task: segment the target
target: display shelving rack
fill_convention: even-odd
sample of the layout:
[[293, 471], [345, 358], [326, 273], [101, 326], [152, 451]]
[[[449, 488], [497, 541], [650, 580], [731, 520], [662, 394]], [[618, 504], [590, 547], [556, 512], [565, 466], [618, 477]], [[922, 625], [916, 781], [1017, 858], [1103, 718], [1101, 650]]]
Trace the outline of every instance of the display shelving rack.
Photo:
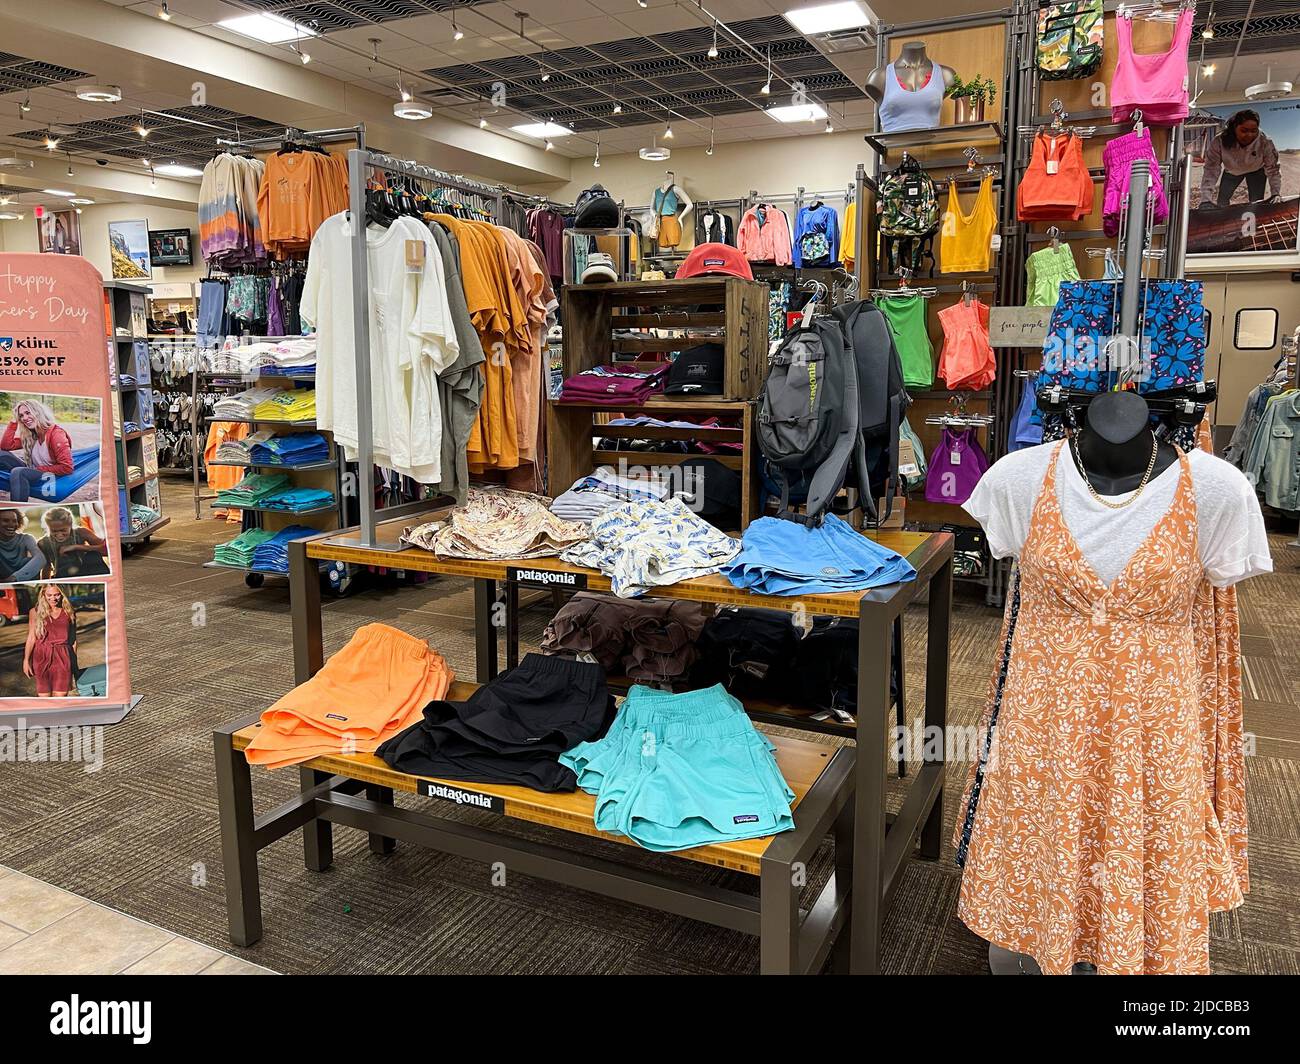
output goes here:
[[[153, 411], [152, 385], [147, 336], [147, 301], [150, 291], [147, 286], [119, 280], [104, 281], [107, 331], [107, 356], [109, 360], [116, 471], [123, 526], [121, 538], [124, 554], [149, 541], [152, 535], [171, 521], [162, 515]], [[130, 531], [129, 507], [134, 504], [147, 505], [161, 515], [155, 522], [137, 531]], [[135, 383], [122, 385], [122, 373], [130, 374]], [[127, 475], [132, 466], [141, 471], [134, 478]], [[128, 422], [138, 426], [130, 432], [123, 431]], [[138, 348], [143, 350], [143, 357], [138, 357]]]

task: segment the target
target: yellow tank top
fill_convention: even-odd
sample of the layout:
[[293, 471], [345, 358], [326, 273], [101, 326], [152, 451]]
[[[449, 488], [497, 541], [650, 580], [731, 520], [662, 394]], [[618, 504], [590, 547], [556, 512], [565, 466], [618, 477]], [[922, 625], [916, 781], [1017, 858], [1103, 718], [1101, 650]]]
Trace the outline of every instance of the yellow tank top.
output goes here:
[[990, 269], [991, 239], [998, 220], [992, 199], [992, 175], [986, 175], [980, 185], [972, 211], [969, 215], [963, 214], [955, 183], [949, 183], [948, 202], [941, 226], [940, 257], [940, 273], [984, 272]]

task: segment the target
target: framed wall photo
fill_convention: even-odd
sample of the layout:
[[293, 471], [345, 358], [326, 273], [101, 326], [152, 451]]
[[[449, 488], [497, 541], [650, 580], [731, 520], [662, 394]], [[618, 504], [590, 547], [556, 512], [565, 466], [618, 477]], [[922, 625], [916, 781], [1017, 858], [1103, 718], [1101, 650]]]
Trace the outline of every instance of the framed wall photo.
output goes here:
[[1220, 125], [1188, 133], [1188, 152], [1191, 157], [1188, 255], [1228, 257], [1230, 263], [1248, 257], [1252, 262], [1265, 256], [1279, 259], [1279, 263], [1294, 262], [1300, 254], [1300, 97], [1219, 105], [1202, 109], [1219, 119]]
[[82, 253], [81, 243], [80, 220], [76, 210], [47, 211], [37, 219], [38, 231], [38, 248], [43, 253], [78, 255]]
[[112, 275], [114, 279], [131, 280], [148, 280], [152, 278], [149, 247], [148, 220], [125, 220], [108, 222]]

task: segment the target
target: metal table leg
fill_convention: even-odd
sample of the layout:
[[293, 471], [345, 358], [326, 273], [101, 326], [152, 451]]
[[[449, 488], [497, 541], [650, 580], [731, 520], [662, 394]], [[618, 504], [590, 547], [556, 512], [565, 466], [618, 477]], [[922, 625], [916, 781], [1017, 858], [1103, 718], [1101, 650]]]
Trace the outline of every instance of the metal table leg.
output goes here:
[[[319, 872], [327, 871], [333, 861], [332, 826], [327, 820], [314, 819], [303, 826], [304, 859], [305, 867], [309, 870]], [[330, 774], [305, 768], [299, 768], [300, 792], [306, 792], [331, 778]]]
[[883, 858], [886, 833], [885, 788], [887, 737], [890, 721], [891, 619], [884, 610], [867, 605], [860, 614], [856, 740], [857, 750], [856, 764], [857, 778], [854, 802], [851, 970], [856, 974], [875, 974], [879, 973], [880, 936], [883, 919]]
[[[927, 630], [927, 679], [925, 713], [926, 734], [943, 736], [946, 744], [948, 696], [950, 666], [949, 649], [952, 595], [952, 561], [950, 557], [935, 575], [929, 586]], [[920, 856], [929, 859], [938, 859], [941, 853], [943, 821], [943, 791], [941, 787], [920, 834]], [[945, 753], [940, 750], [937, 758], [928, 756], [932, 752], [928, 742], [926, 762], [938, 762], [942, 768]]]
[[216, 730], [214, 734], [214, 742], [223, 864], [231, 941], [238, 946], [248, 946], [260, 940], [263, 934], [257, 854], [254, 838], [254, 818], [249, 767], [244, 753], [233, 748], [230, 731]]
[[[395, 849], [396, 840], [391, 837], [371, 832], [369, 836], [369, 848], [371, 853], [380, 856], [392, 853]], [[365, 794], [367, 799], [383, 805], [392, 806], [394, 802], [394, 791], [390, 788], [368, 783], [365, 788]]]
[[474, 600], [476, 647], [476, 681], [484, 685], [498, 675], [498, 652], [496, 616], [496, 584], [494, 580], [476, 578], [474, 582]]

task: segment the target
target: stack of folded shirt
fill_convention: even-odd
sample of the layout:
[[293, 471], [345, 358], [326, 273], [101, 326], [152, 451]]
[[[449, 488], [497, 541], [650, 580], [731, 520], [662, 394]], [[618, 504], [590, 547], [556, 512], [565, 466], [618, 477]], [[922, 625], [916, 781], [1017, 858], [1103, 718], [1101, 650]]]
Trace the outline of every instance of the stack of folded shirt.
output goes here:
[[308, 527], [293, 525], [281, 530], [269, 539], [254, 548], [252, 567], [272, 572], [288, 573], [288, 560], [287, 547], [291, 541], [308, 536], [317, 534], [319, 530]]
[[588, 476], [579, 478], [568, 490], [554, 500], [551, 506], [551, 511], [564, 520], [590, 522], [620, 502], [639, 500], [662, 501], [670, 492], [670, 484], [666, 478], [648, 473], [643, 477], [633, 477], [618, 474], [611, 466], [601, 466]]
[[[720, 452], [738, 452], [743, 450], [743, 442], [700, 441], [694, 440], [630, 439], [623, 437], [609, 437], [600, 439], [599, 446], [601, 450], [622, 450], [712, 454]], [[607, 426], [692, 429], [735, 428], [736, 426], [724, 425], [718, 417], [712, 417], [696, 422], [680, 420], [663, 420], [643, 415], [630, 418], [626, 417], [614, 418], [607, 422]]]
[[294, 487], [263, 497], [258, 505], [264, 509], [298, 513], [316, 510], [334, 505], [334, 495], [328, 491], [307, 487]]
[[265, 421], [305, 422], [314, 420], [316, 415], [315, 389], [288, 389], [276, 392], [257, 404], [254, 409], [253, 417]]
[[302, 433], [280, 436], [267, 432], [264, 437], [259, 432], [257, 440], [251, 437], [247, 440], [250, 459], [256, 465], [300, 465], [329, 460], [329, 445], [321, 433]]
[[562, 520], [548, 509], [549, 499], [523, 492], [500, 488], [472, 488], [468, 490], [465, 506], [455, 509], [447, 520], [431, 522], [403, 530], [402, 541], [431, 551], [440, 556], [473, 559], [525, 559], [556, 555], [565, 549], [586, 539], [588, 532], [586, 525]]
[[621, 663], [623, 673], [631, 679], [668, 685], [686, 677], [698, 656], [695, 644], [715, 608], [709, 604], [653, 598], [631, 603], [613, 596], [579, 592], [561, 609], [546, 627], [540, 649], [546, 654], [574, 656], [582, 660], [594, 660], [610, 671]]
[[597, 830], [623, 835], [649, 850], [671, 851], [768, 835], [794, 829], [791, 804], [796, 798], [780, 773], [773, 744], [754, 727], [740, 703], [720, 687], [674, 695], [643, 686], [633, 686], [604, 738], [580, 744], [561, 755], [559, 762], [577, 774], [577, 786], [597, 796], [594, 821]]
[[815, 528], [774, 517], [763, 517], [749, 525], [744, 533], [740, 553], [721, 571], [737, 587], [763, 594], [784, 596], [857, 591], [916, 578], [914, 568], [902, 557], [861, 534], [835, 515], [827, 515], [821, 525]]
[[214, 560], [219, 563], [247, 569], [252, 566], [255, 548], [261, 544], [271, 539], [274, 533], [258, 528], [252, 528], [246, 530], [233, 540], [217, 545], [214, 549]]
[[210, 361], [213, 372], [243, 375], [261, 374], [272, 375], [296, 375], [314, 372], [316, 361], [316, 337], [303, 337], [279, 341], [259, 340], [247, 342], [232, 338], [228, 339], [222, 350], [214, 353]]
[[713, 527], [689, 509], [679, 498], [663, 502], [626, 502], [612, 508], [591, 524], [590, 540], [566, 549], [560, 557], [572, 563], [599, 570], [610, 577], [612, 589], [620, 597], [636, 597], [655, 587], [717, 572], [740, 552], [741, 543]]
[[241, 438], [224, 438], [219, 442], [215, 455], [215, 462], [245, 465], [250, 464], [250, 455], [251, 447], [256, 443], [270, 438], [274, 434], [269, 430], [262, 430]]
[[218, 492], [214, 504], [219, 507], [228, 506], [248, 508], [260, 505], [262, 500], [283, 490], [290, 485], [290, 478], [284, 473], [266, 474], [249, 473], [244, 476], [239, 483], [230, 488]]
[[290, 692], [261, 714], [261, 725], [246, 750], [247, 761], [274, 769], [331, 754], [371, 753], [419, 720], [422, 707], [446, 696], [455, 676], [443, 658], [425, 642], [384, 624], [368, 624], [358, 629], [345, 647], [329, 659], [313, 677]]
[[254, 387], [242, 392], [224, 396], [216, 401], [213, 410], [215, 416], [219, 419], [241, 420], [246, 421], [252, 418], [257, 407], [279, 393], [280, 389], [269, 387]]
[[129, 511], [129, 517], [130, 529], [132, 533], [138, 533], [151, 526], [161, 519], [161, 514], [156, 510], [143, 504], [131, 504]]
[[643, 364], [616, 364], [591, 368], [568, 378], [563, 382], [560, 401], [581, 401], [617, 407], [640, 406], [655, 393], [662, 393], [670, 366], [666, 363], [656, 366], [647, 366]]

